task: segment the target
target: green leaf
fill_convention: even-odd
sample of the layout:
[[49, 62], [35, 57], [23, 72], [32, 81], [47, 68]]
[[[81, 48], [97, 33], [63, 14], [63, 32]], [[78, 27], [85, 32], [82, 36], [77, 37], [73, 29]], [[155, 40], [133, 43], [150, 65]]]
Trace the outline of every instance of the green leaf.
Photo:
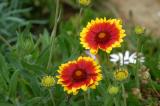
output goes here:
[[6, 17], [6, 19], [4, 20], [11, 21], [23, 24], [25, 23], [25, 20], [22, 19], [17, 17]]
[[8, 67], [4, 57], [0, 52], [0, 73], [7, 83], [8, 81], [9, 83], [9, 75], [8, 68], [6, 67]]
[[24, 106], [32, 106], [32, 105], [40, 103], [43, 98], [41, 97], [35, 97], [29, 100], [25, 103], [24, 102]]
[[142, 105], [137, 97], [136, 97], [130, 93], [129, 93], [127, 101], [128, 105], [129, 106], [142, 106]]
[[50, 41], [52, 41], [50, 39], [49, 32], [45, 29], [42, 35], [40, 33], [40, 38], [42, 46], [42, 50], [43, 50], [50, 45]]
[[8, 87], [7, 83], [4, 79], [0, 73], [0, 82], [1, 88], [5, 90], [9, 88]]
[[43, 50], [41, 52], [39, 56], [36, 61], [37, 64], [46, 65], [47, 65], [49, 56], [49, 46], [47, 47]]
[[14, 105], [6, 102], [2, 102], [1, 101], [0, 106], [14, 106]]
[[31, 84], [30, 82], [30, 86], [34, 95], [37, 96], [39, 96], [41, 94], [40, 90], [40, 86], [39, 82], [36, 78], [32, 77], [30, 79]]
[[13, 74], [10, 80], [9, 85], [9, 96], [11, 97], [15, 97], [17, 92], [16, 89], [17, 91], [17, 87], [18, 79], [19, 71], [17, 69]]
[[104, 105], [107, 106], [113, 106], [113, 97], [109, 95], [106, 95], [104, 102]]
[[160, 83], [159, 85], [156, 81], [150, 80], [148, 84], [148, 88], [149, 87], [155, 90], [160, 91]]
[[29, 72], [31, 73], [29, 74], [41, 75], [42, 75], [42, 74], [45, 69], [45, 68], [35, 64], [30, 64], [24, 61], [21, 61], [22, 65], [24, 68], [25, 69]]
[[31, 11], [31, 8], [28, 8], [24, 9], [18, 9], [11, 11], [7, 12], [5, 15], [6, 17], [12, 15], [23, 13]]

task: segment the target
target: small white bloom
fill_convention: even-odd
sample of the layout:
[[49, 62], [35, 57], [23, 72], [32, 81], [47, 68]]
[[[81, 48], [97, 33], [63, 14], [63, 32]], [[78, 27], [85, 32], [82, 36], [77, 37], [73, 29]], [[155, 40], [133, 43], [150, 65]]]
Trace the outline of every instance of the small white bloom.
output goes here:
[[124, 53], [111, 54], [110, 57], [110, 61], [114, 63], [119, 63], [120, 65], [127, 64], [125, 65], [130, 64], [136, 64], [137, 60], [141, 63], [143, 63], [145, 59], [142, 54], [143, 53], [138, 53], [138, 57], [137, 54], [136, 52], [135, 52], [131, 54], [130, 53], [128, 50], [123, 54]]
[[85, 53], [89, 56], [95, 60], [97, 59], [95, 55], [91, 54], [89, 50], [86, 50]]
[[119, 56], [116, 54], [111, 54], [110, 57], [111, 57], [110, 61], [115, 62], [117, 62], [119, 60]]

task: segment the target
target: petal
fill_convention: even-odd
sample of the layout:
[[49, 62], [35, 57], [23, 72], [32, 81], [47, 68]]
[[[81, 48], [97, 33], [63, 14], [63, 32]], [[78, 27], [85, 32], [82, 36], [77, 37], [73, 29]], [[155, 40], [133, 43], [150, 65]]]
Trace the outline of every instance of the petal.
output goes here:
[[124, 56], [124, 60], [129, 60], [129, 51], [126, 51]]

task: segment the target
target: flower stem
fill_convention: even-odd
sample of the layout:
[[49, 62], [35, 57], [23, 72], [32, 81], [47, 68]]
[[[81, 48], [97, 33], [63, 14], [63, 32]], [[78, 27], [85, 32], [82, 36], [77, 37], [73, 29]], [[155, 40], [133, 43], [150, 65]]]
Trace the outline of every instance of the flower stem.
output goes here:
[[122, 88], [122, 95], [124, 102], [124, 106], [127, 106], [126, 97], [124, 84], [123, 83], [121, 84]]
[[54, 26], [51, 34], [51, 38], [50, 51], [49, 58], [48, 62], [47, 69], [48, 70], [50, 66], [53, 54], [53, 48], [55, 40], [56, 32], [59, 19], [59, 15], [58, 17], [59, 13], [59, 0], [56, 0], [56, 10], [55, 17]]
[[139, 80], [139, 74], [138, 76], [139, 71], [138, 73], [139, 67], [139, 61], [138, 57], [139, 59], [138, 55], [140, 43], [140, 38], [138, 36], [137, 43], [137, 51], [136, 56], [137, 54], [136, 63], [136, 71], [135, 75], [136, 85], [139, 89], [140, 85]]
[[12, 47], [8, 41], [1, 35], [0, 36], [0, 40], [1, 40], [10, 48], [8, 49], [12, 49]]
[[85, 93], [84, 91], [84, 98], [85, 106], [89, 106], [87, 95], [86, 91]]
[[159, 98], [160, 98], [160, 96], [159, 92], [158, 92], [153, 84], [153, 83], [152, 79], [149, 79], [151, 86]]
[[115, 96], [114, 99], [115, 106], [119, 106], [117, 101]]
[[[107, 54], [106, 55], [107, 62], [106, 62], [108, 66], [110, 66], [110, 56], [111, 55]], [[109, 67], [109, 68], [110, 68], [111, 67]]]
[[90, 91], [89, 89], [87, 93], [88, 99], [88, 101], [90, 101], [91, 95], [90, 96]]
[[49, 93], [53, 104], [53, 106], [56, 106], [55, 102], [51, 89], [49, 89]]
[[79, 19], [80, 17], [79, 23], [81, 26], [81, 21], [82, 17], [83, 7], [81, 7], [79, 13]]
[[77, 32], [77, 34], [78, 36], [81, 28], [81, 23], [82, 19], [81, 21], [82, 17], [83, 7], [81, 7], [79, 11], [78, 17], [79, 17], [78, 23], [77, 26], [77, 30], [76, 28]]

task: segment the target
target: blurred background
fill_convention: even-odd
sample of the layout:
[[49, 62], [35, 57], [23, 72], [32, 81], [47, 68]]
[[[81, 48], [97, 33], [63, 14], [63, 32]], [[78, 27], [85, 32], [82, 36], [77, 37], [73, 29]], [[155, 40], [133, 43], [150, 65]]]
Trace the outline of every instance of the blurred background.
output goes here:
[[[32, 33], [40, 33], [43, 31], [44, 27], [49, 30], [51, 30], [54, 24], [55, 6], [56, 5], [54, 0], [1, 0], [0, 3], [0, 34], [8, 38], [9, 37], [14, 36], [16, 31], [25, 28], [26, 26], [30, 27], [29, 26], [33, 25], [31, 29]], [[160, 36], [160, 32], [159, 27], [160, 23], [159, 18], [160, 20], [160, 1], [158, 0], [123, 0], [93, 0], [92, 5], [90, 6], [93, 10], [90, 9], [89, 11], [95, 11], [99, 13], [103, 14], [109, 18], [111, 17], [115, 17], [123, 19], [123, 21], [129, 25], [130, 23], [135, 24], [141, 25], [147, 28], [147, 31], [154, 34], [154, 37]], [[62, 14], [61, 16], [61, 20], [67, 20], [73, 16], [79, 13], [79, 10], [80, 6], [78, 5], [76, 0], [60, 0], [61, 4], [61, 10]]]

